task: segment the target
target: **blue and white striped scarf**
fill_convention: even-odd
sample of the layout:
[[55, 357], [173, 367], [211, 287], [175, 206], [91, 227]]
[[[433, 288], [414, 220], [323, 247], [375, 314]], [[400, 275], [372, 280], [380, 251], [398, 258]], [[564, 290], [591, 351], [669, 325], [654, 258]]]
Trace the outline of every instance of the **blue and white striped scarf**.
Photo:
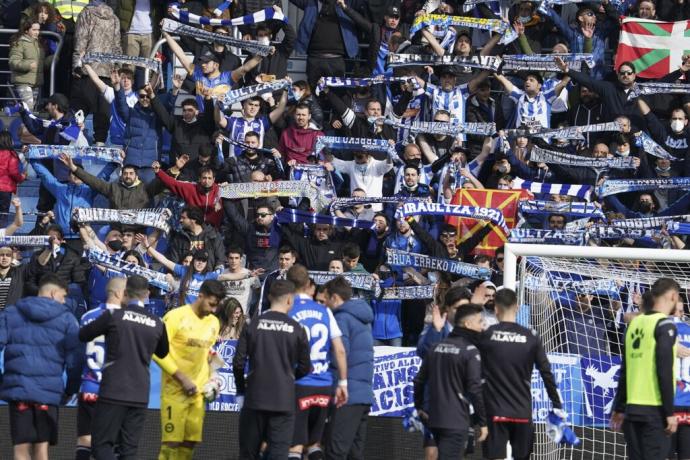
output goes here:
[[231, 108], [233, 104], [249, 99], [253, 97], [286, 89], [290, 90], [292, 87], [292, 83], [286, 79], [280, 79], [272, 82], [243, 87], [238, 89], [230, 90], [219, 102], [227, 109]]
[[593, 157], [586, 157], [548, 150], [534, 146], [530, 152], [530, 161], [541, 163], [554, 164], [578, 167], [587, 167], [597, 169], [635, 169], [636, 167], [634, 163], [635, 157], [591, 158]]
[[374, 85], [396, 83], [394, 82], [407, 83], [411, 82], [415, 85], [416, 79], [408, 77], [387, 77], [383, 75], [381, 75], [374, 77], [360, 78], [338, 77], [321, 77], [318, 82], [315, 92], [318, 97], [324, 88], [346, 88], [369, 87]]
[[249, 25], [272, 20], [278, 20], [287, 23], [287, 18], [282, 12], [278, 12], [272, 8], [268, 8], [242, 17], [230, 19], [211, 18], [190, 13], [180, 8], [180, 4], [173, 3], [169, 6], [172, 16], [184, 23], [189, 24], [195, 24], [215, 26], [232, 26]]
[[376, 224], [372, 221], [337, 217], [293, 209], [284, 208], [276, 214], [279, 223], [283, 224], [292, 223], [323, 224], [341, 227], [349, 227], [373, 230]]
[[[352, 197], [350, 198], [334, 198], [330, 204], [330, 209], [331, 215], [335, 215], [335, 211], [355, 206], [375, 203], [392, 204], [398, 204], [402, 199], [398, 197]], [[408, 197], [403, 199], [406, 202], [425, 202], [430, 203], [430, 198]]]
[[51, 158], [56, 159], [63, 153], [74, 159], [89, 159], [122, 164], [121, 148], [99, 147], [83, 147], [59, 145], [35, 145], [29, 145], [26, 154], [26, 158], [32, 160], [38, 160]]
[[370, 291], [374, 291], [378, 292], [380, 288], [379, 284], [375, 278], [371, 274], [365, 273], [352, 273], [354, 272], [337, 273], [322, 271], [309, 271], [309, 277], [313, 280], [316, 285], [323, 285], [335, 278], [340, 276], [346, 279], [352, 288]]
[[78, 223], [110, 223], [114, 222], [125, 225], [145, 226], [159, 229], [166, 233], [170, 231], [170, 220], [172, 213], [169, 209], [165, 208], [147, 209], [120, 209], [98, 208], [78, 208], [73, 210], [72, 219]]
[[541, 215], [545, 216], [554, 213], [565, 215], [569, 217], [590, 218], [595, 218], [604, 219], [605, 216], [601, 208], [596, 206], [592, 203], [582, 202], [560, 202], [537, 200], [524, 200], [519, 202], [518, 207], [520, 213], [524, 214]]
[[523, 179], [516, 177], [512, 183], [514, 189], [524, 189], [536, 194], [548, 194], [572, 196], [580, 198], [589, 201], [593, 188], [591, 185], [570, 184], [543, 183], [523, 180]]
[[506, 136], [517, 137], [535, 137], [547, 140], [554, 139], [577, 140], [581, 141], [585, 139], [580, 128], [576, 126], [560, 128], [546, 128], [539, 126], [532, 127], [523, 127], [503, 130]]
[[675, 177], [671, 178], [643, 179], [629, 179], [607, 180], [599, 187], [598, 192], [600, 198], [621, 193], [654, 190], [686, 189], [690, 189], [690, 177]]
[[461, 123], [455, 120], [448, 122], [434, 122], [416, 121], [409, 123], [404, 123], [391, 119], [383, 117], [369, 117], [368, 120], [371, 125], [378, 123], [387, 125], [399, 129], [407, 129], [412, 133], [422, 133], [444, 135], [454, 137], [463, 134], [471, 134], [483, 136], [490, 136], [496, 133], [496, 123], [470, 122]]
[[690, 85], [683, 83], [672, 83], [650, 82], [645, 83], [635, 83], [628, 93], [626, 98], [629, 100], [636, 98], [642, 95], [667, 94], [690, 94]]
[[128, 262], [114, 255], [110, 255], [100, 250], [94, 248], [90, 248], [86, 251], [88, 262], [96, 264], [128, 276], [135, 275], [141, 276], [147, 280], [150, 285], [157, 287], [165, 291], [169, 292], [173, 291], [172, 287], [167, 282], [165, 274]]
[[510, 231], [509, 242], [513, 243], [534, 244], [566, 245], [570, 246], [582, 246], [586, 244], [584, 231], [572, 231], [552, 230], [525, 228], [514, 228]]
[[582, 54], [574, 53], [555, 53], [553, 54], [540, 54], [526, 55], [522, 54], [512, 55], [503, 55], [503, 71], [524, 71], [529, 70], [533, 71], [556, 72], [561, 72], [554, 60], [555, 57], [559, 57], [569, 64], [570, 69], [579, 71], [583, 62], [591, 69], [595, 66], [594, 58], [591, 53]]
[[382, 290], [381, 300], [399, 300], [422, 299], [433, 299], [435, 291], [436, 285], [430, 284], [431, 285], [413, 286], [399, 286], [384, 288]]
[[413, 66], [462, 66], [472, 68], [488, 70], [497, 72], [502, 62], [501, 58], [497, 56], [454, 56], [449, 54], [444, 56], [432, 55], [406, 54], [390, 53], [388, 60], [388, 68], [395, 68]]
[[475, 265], [454, 260], [435, 257], [388, 248], [386, 251], [386, 263], [390, 265], [405, 266], [428, 269], [432, 271], [439, 271], [482, 280], [489, 280], [492, 274], [492, 270], [488, 268]]
[[224, 1], [218, 5], [214, 10], [213, 12], [215, 16], [221, 16], [225, 10], [226, 11], [229, 8], [232, 3], [232, 1]]
[[496, 226], [501, 228], [508, 234], [508, 229], [502, 212], [496, 208], [491, 208], [434, 203], [426, 202], [406, 202], [400, 207], [396, 209], [395, 215], [396, 219], [404, 218], [415, 215], [431, 215], [466, 218], [489, 221]]
[[121, 55], [106, 53], [97, 53], [91, 52], [84, 55], [82, 59], [83, 63], [117, 64], [130, 65], [147, 69], [160, 73], [161, 67], [161, 63], [159, 60], [135, 56]]
[[384, 152], [392, 158], [397, 158], [397, 154], [394, 147], [387, 140], [383, 139], [357, 138], [334, 136], [322, 136], [318, 138], [314, 148], [314, 154], [319, 155], [326, 148], [337, 151], [367, 152]]
[[640, 131], [634, 134], [635, 140], [635, 145], [640, 148], [645, 152], [656, 157], [673, 161], [678, 161], [679, 159], [673, 156], [660, 145], [655, 141], [644, 131]]

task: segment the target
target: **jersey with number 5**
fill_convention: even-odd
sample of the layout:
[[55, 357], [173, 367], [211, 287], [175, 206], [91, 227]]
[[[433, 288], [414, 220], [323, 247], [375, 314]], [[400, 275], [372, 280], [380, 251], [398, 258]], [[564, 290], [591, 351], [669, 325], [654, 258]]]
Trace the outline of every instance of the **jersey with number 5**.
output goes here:
[[297, 385], [322, 387], [332, 385], [332, 376], [329, 371], [331, 342], [334, 338], [340, 337], [342, 334], [330, 310], [326, 307], [305, 296], [297, 295], [293, 307], [290, 312], [290, 317], [299, 322], [305, 330], [309, 341], [312, 372], [296, 382]]
[[[87, 393], [98, 394], [102, 375], [102, 370], [105, 360], [106, 353], [105, 344], [105, 337], [101, 335], [86, 344], [86, 358], [81, 380], [80, 393]], [[87, 311], [82, 317], [80, 323], [80, 327], [87, 325], [96, 319], [107, 310], [106, 304], [102, 303], [97, 308]]]

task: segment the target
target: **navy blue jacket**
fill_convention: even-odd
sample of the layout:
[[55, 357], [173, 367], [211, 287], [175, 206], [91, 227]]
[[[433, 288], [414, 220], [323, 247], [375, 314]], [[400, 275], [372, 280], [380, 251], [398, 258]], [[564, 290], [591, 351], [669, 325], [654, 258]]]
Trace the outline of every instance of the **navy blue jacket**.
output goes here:
[[[0, 312], [0, 348], [4, 349], [4, 372], [0, 389], [0, 399], [7, 401], [23, 401], [54, 405], [59, 405], [63, 394], [73, 394], [78, 391], [83, 350], [78, 338], [79, 327], [76, 319], [65, 305], [44, 297], [26, 297]], [[66, 390], [63, 382], [63, 373], [66, 369], [68, 378]]]
[[[313, 31], [317, 22], [318, 10], [318, 0], [290, 0], [291, 3], [304, 11], [304, 15], [299, 27], [295, 49], [299, 54], [307, 54]], [[354, 23], [339, 6], [336, 9], [347, 57], [351, 58], [355, 58], [359, 51], [359, 44], [356, 33], [356, 27]], [[357, 7], [353, 5], [359, 2], [347, 0], [348, 7]]]
[[[353, 299], [346, 302], [333, 311], [337, 323], [342, 333], [342, 340], [347, 355], [348, 377], [348, 405], [363, 404], [371, 405], [373, 401], [372, 385], [374, 356], [372, 331], [373, 313], [371, 307], [366, 301], [359, 299]], [[338, 381], [336, 376], [333, 381]]]
[[153, 161], [159, 160], [158, 149], [159, 142], [158, 125], [158, 120], [152, 108], [144, 108], [138, 102], [132, 109], [128, 106], [123, 88], [115, 93], [115, 104], [118, 114], [126, 125], [124, 136], [126, 156], [125, 160], [125, 164], [132, 164], [138, 167], [150, 167]]

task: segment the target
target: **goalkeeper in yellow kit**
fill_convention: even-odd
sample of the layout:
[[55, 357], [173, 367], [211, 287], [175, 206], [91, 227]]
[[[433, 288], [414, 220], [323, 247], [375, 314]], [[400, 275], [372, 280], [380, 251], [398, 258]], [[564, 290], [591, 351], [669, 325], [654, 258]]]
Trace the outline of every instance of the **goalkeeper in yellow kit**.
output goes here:
[[169, 311], [163, 318], [169, 338], [170, 351], [166, 358], [155, 360], [163, 370], [161, 388], [161, 414], [162, 442], [158, 460], [192, 460], [195, 444], [201, 441], [205, 411], [205, 401], [201, 390], [211, 377], [210, 352], [219, 335], [219, 321], [213, 313], [225, 294], [224, 286], [217, 280], [207, 280], [201, 285], [197, 299], [192, 303]]

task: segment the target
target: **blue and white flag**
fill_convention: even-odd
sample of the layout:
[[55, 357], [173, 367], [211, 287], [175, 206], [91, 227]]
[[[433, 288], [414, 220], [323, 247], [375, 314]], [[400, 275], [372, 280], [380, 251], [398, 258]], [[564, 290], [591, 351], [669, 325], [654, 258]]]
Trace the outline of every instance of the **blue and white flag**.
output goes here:
[[318, 138], [314, 148], [314, 153], [318, 155], [326, 148], [335, 151], [366, 152], [366, 153], [375, 152], [383, 152], [392, 158], [397, 158], [397, 154], [394, 146], [384, 139], [357, 138], [333, 136], [322, 136]]
[[375, 416], [384, 416], [397, 417], [402, 416], [406, 409], [414, 406], [413, 380], [421, 366], [421, 361], [414, 348], [390, 347], [382, 347], [376, 346], [374, 350], [374, 373], [372, 381], [373, 400], [370, 415]]
[[[304, 181], [313, 185], [318, 189], [317, 202], [311, 204], [313, 208], [320, 212], [331, 204], [333, 199], [336, 198], [336, 192], [331, 173], [322, 165], [302, 164], [296, 164], [290, 168], [289, 181]], [[291, 204], [296, 206], [298, 204], [297, 200], [291, 199]]]
[[80, 159], [78, 160], [88, 159], [122, 164], [123, 160], [122, 155], [122, 149], [118, 148], [102, 147], [84, 147], [60, 145], [39, 145], [33, 144], [28, 146], [26, 154], [26, 158], [30, 160], [53, 159], [57, 159], [63, 153], [74, 159]]
[[287, 17], [281, 12], [276, 11], [274, 8], [268, 8], [251, 14], [236, 18], [230, 19], [211, 18], [190, 13], [187, 10], [181, 9], [179, 3], [171, 3], [169, 8], [173, 17], [186, 24], [195, 24], [215, 26], [232, 26], [249, 25], [272, 20], [278, 20], [287, 23]]
[[430, 215], [466, 218], [488, 221], [508, 233], [508, 229], [502, 212], [496, 208], [491, 208], [424, 202], [405, 202], [401, 207], [397, 208], [395, 215], [396, 219], [403, 218], [414, 215]]
[[213, 346], [213, 349], [221, 359], [225, 362], [225, 366], [216, 370], [217, 376], [220, 380], [220, 390], [218, 395], [214, 401], [207, 403], [207, 410], [216, 411], [239, 411], [239, 407], [236, 399], [236, 388], [232, 364], [236, 351], [238, 340], [221, 340]]
[[620, 376], [621, 360], [620, 356], [612, 355], [592, 355], [581, 358], [582, 381], [584, 385], [585, 407], [583, 424], [590, 426], [607, 426], [612, 413], [614, 399], [618, 386]]
[[78, 223], [118, 223], [124, 225], [145, 226], [159, 229], [166, 233], [170, 232], [170, 220], [172, 213], [169, 209], [165, 208], [139, 209], [121, 209], [99, 208], [75, 208], [72, 213], [72, 219]]
[[473, 28], [481, 30], [486, 30], [503, 35], [510, 26], [507, 22], [499, 19], [491, 19], [433, 14], [424, 14], [416, 17], [410, 31], [410, 36], [414, 35], [423, 28], [429, 26], [439, 26], [443, 28], [457, 27], [468, 28]]
[[679, 159], [673, 156], [660, 145], [655, 141], [644, 131], [640, 131], [634, 134], [635, 140], [635, 145], [640, 148], [645, 152], [649, 154], [659, 158], [666, 159], [674, 161], [678, 161]]
[[598, 188], [598, 193], [599, 197], [604, 197], [621, 193], [654, 190], [686, 189], [690, 189], [690, 177], [674, 177], [672, 178], [640, 179], [629, 179], [607, 180]]
[[577, 184], [566, 184], [544, 183], [523, 180], [523, 179], [517, 177], [512, 181], [513, 189], [524, 189], [536, 194], [547, 194], [573, 196], [589, 201], [593, 188], [593, 186]]
[[475, 265], [454, 260], [435, 257], [388, 248], [386, 251], [386, 263], [391, 265], [404, 266], [408, 266], [427, 269], [434, 271], [439, 271], [482, 280], [489, 280], [492, 274], [492, 270], [488, 268]]

